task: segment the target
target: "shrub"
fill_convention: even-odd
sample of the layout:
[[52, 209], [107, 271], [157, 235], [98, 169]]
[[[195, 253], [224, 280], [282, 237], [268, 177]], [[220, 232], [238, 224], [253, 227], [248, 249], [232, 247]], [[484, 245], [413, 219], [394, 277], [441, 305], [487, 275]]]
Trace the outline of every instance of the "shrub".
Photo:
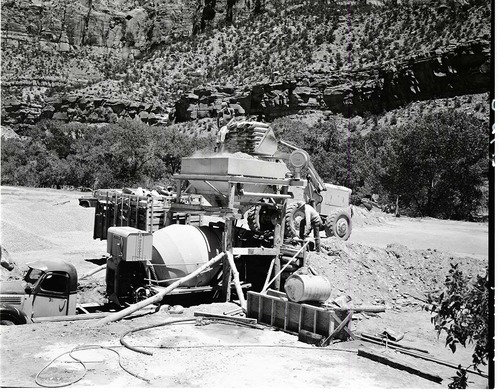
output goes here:
[[472, 364], [465, 368], [461, 366], [449, 387], [453, 389], [457, 388], [464, 389], [467, 385], [467, 370], [471, 367], [479, 371], [478, 366], [487, 364], [490, 357], [491, 347], [488, 327], [490, 322], [489, 306], [490, 288], [488, 270], [482, 275], [478, 275], [475, 280], [469, 280], [465, 278], [462, 271], [458, 268], [458, 264], [452, 264], [445, 281], [445, 288], [438, 298], [429, 297], [429, 301], [435, 303], [431, 311], [436, 314], [430, 319], [439, 334], [446, 333], [445, 345], [455, 352], [457, 344], [461, 344], [464, 348], [468, 344], [475, 344], [472, 359]]

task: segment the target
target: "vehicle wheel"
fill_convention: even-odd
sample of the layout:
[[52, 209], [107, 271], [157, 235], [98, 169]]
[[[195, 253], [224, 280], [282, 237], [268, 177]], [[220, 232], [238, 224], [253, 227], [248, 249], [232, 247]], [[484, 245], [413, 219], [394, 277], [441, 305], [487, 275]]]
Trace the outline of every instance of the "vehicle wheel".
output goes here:
[[248, 210], [247, 221], [249, 228], [252, 232], [260, 232], [259, 215], [259, 211], [258, 206], [253, 206]]
[[259, 233], [264, 231], [273, 230], [277, 219], [276, 215], [278, 210], [275, 210], [261, 206], [252, 206], [248, 211], [247, 218], [247, 222], [250, 229], [253, 232]]
[[[298, 209], [300, 203], [292, 203], [287, 205], [285, 219], [285, 236], [293, 238], [294, 237], [299, 237], [300, 223], [305, 217], [304, 212]], [[304, 236], [308, 236], [311, 231], [311, 227], [306, 227], [305, 229]]]
[[325, 227], [325, 232], [327, 237], [335, 236], [344, 240], [347, 240], [350, 236], [352, 228], [352, 223], [351, 218], [346, 211], [341, 210], [331, 214], [326, 218]]
[[0, 320], [0, 325], [10, 326], [11, 325], [15, 325], [15, 323], [13, 321], [9, 320]]

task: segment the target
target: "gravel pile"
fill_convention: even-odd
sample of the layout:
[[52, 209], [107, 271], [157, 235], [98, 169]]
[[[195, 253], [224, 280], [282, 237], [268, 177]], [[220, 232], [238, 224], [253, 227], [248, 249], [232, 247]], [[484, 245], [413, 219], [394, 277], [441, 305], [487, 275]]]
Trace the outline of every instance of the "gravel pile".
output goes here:
[[334, 238], [327, 238], [322, 243], [328, 253], [311, 253], [308, 262], [319, 274], [325, 276], [330, 282], [333, 288], [332, 297], [344, 294], [349, 294], [355, 303], [374, 304], [385, 304], [397, 309], [406, 306], [420, 306], [424, 303], [415, 298], [426, 299], [427, 293], [442, 289], [445, 277], [450, 267], [450, 263], [458, 263], [466, 275], [475, 276], [484, 271], [488, 261], [464, 257], [458, 257], [432, 249], [420, 250], [412, 250], [400, 244], [390, 244], [385, 249], [350, 243]]

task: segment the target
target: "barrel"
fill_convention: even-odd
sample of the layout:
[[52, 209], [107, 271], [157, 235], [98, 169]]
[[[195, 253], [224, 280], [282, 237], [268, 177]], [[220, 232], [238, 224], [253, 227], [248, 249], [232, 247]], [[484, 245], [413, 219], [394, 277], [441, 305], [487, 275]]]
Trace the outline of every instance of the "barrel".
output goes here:
[[315, 302], [319, 302], [326, 301], [330, 296], [332, 290], [329, 280], [322, 276], [302, 275], [294, 274], [287, 279], [284, 286], [288, 299], [294, 302], [304, 302], [308, 301]]

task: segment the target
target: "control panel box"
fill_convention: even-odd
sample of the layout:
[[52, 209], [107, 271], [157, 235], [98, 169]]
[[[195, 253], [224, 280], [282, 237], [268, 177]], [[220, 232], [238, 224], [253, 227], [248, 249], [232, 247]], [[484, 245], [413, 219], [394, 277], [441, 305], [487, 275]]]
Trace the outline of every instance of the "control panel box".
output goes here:
[[107, 252], [111, 255], [119, 258], [123, 261], [143, 261], [152, 259], [153, 239], [152, 233], [126, 226], [122, 227], [111, 227], [108, 229], [107, 244]]

